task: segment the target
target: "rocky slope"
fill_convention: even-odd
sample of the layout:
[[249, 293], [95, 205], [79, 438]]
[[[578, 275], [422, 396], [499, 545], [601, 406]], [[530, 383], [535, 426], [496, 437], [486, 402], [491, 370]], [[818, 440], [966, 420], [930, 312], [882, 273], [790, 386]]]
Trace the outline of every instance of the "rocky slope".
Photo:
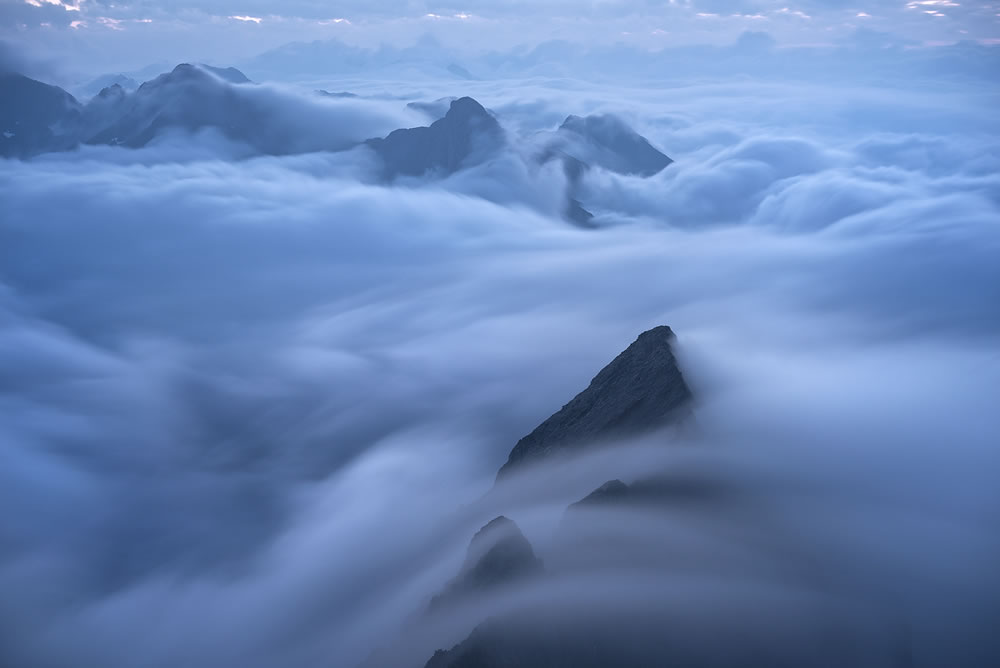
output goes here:
[[458, 575], [446, 587], [442, 593], [432, 599], [429, 607], [433, 610], [485, 592], [495, 587], [511, 583], [543, 573], [542, 562], [536, 557], [531, 545], [514, 522], [503, 516], [499, 516], [488, 523], [475, 534], [469, 546], [466, 559]]
[[498, 475], [498, 480], [525, 464], [559, 452], [582, 447], [597, 441], [635, 434], [679, 423], [689, 415], [692, 395], [679, 368], [673, 350], [674, 334], [668, 326], [660, 326], [642, 333], [631, 345], [595, 376], [588, 387], [516, 444]]
[[447, 175], [484, 160], [496, 152], [504, 142], [503, 131], [494, 117], [476, 101], [468, 96], [452, 101], [445, 116], [428, 126], [396, 130], [384, 138], [369, 139], [366, 143], [380, 158], [383, 168], [382, 176], [389, 181], [400, 176], [419, 176], [429, 173]]
[[80, 103], [63, 89], [40, 82], [18, 74], [0, 73], [0, 153], [1, 157], [23, 158], [43, 152], [65, 150], [75, 145], [82, 109]]

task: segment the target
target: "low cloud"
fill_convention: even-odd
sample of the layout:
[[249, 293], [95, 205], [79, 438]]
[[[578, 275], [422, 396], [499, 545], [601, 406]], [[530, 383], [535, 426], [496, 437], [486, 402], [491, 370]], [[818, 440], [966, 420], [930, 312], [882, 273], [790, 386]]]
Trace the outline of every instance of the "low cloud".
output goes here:
[[[472, 532], [500, 511], [516, 519], [547, 564], [560, 562], [555, 534], [566, 505], [605, 480], [663, 464], [744, 495], [747, 506], [668, 510], [665, 518], [612, 510], [590, 526], [640, 543], [654, 526], [675, 540], [670, 568], [636, 574], [621, 562], [480, 601], [482, 616], [555, 593], [560, 606], [620, 598], [678, 616], [691, 652], [718, 649], [698, 644], [696, 630], [739, 627], [762, 610], [801, 613], [817, 627], [774, 626], [808, 642], [834, 627], [856, 641], [843, 656], [879, 660], [903, 646], [926, 662], [987, 652], [995, 598], [990, 590], [997, 514], [994, 389], [1000, 381], [1000, 184], [987, 138], [996, 130], [992, 105], [968, 89], [913, 110], [914, 90], [902, 85], [898, 97], [859, 87], [831, 86], [821, 110], [790, 87], [745, 81], [636, 92], [629, 122], [677, 162], [649, 180], [592, 170], [583, 180], [582, 200], [597, 213], [598, 230], [577, 230], [558, 217], [566, 177], [530, 161], [531, 131], [552, 129], [568, 113], [620, 112], [621, 88], [591, 84], [470, 83], [472, 92], [521, 138], [493, 160], [442, 179], [377, 186], [365, 150], [254, 158], [217, 135], [167, 136], [140, 150], [102, 147], [0, 163], [0, 441], [0, 546], [2, 661], [18, 665], [353, 665], [412, 637], [403, 632], [457, 569]], [[681, 361], [697, 395], [703, 443], [684, 451], [638, 447], [527, 474], [506, 497], [481, 500], [513, 443], [575, 394], [642, 330], [665, 322], [679, 334]], [[307, 136], [367, 137], [411, 120], [402, 101], [342, 100], [287, 104], [292, 92], [266, 86], [252, 91]], [[407, 658], [414, 666], [467, 635], [480, 616], [434, 621]], [[448, 80], [424, 86], [428, 100], [456, 91]], [[721, 600], [731, 605], [731, 619], [711, 616]]]

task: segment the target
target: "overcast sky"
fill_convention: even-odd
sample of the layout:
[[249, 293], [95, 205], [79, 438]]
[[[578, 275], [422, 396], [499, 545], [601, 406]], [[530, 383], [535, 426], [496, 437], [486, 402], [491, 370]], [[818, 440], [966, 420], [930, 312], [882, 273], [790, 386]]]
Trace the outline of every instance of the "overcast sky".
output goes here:
[[328, 2], [319, 0], [173, 0], [0, 0], [0, 38], [37, 59], [65, 62], [80, 71], [133, 69], [155, 62], [197, 59], [234, 63], [286, 42], [336, 38], [360, 45], [407, 44], [428, 33], [450, 46], [479, 51], [553, 39], [602, 43], [620, 42], [651, 49], [695, 43], [729, 43], [745, 30], [766, 31], [782, 45], [838, 44], [860, 30], [890, 33], [893, 40], [919, 47], [966, 40], [1000, 44], [1000, 2], [985, 0], [691, 0], [519, 0], [500, 2], [481, 0], [405, 0]]

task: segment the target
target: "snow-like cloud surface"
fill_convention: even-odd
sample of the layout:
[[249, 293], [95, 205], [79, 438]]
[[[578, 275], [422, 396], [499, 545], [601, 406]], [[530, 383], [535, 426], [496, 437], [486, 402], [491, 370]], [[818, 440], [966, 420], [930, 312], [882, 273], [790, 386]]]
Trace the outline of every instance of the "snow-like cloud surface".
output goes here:
[[[548, 471], [507, 507], [475, 505], [514, 442], [567, 400], [644, 328], [669, 323], [679, 335], [682, 362], [700, 401], [697, 415], [711, 447], [688, 462], [701, 476], [729, 478], [761, 504], [748, 521], [770, 539], [774, 520], [834, 579], [840, 598], [881, 623], [901, 610], [918, 658], [975, 657], [996, 599], [989, 585], [997, 551], [996, 387], [1000, 386], [1000, 156], [993, 94], [957, 78], [928, 96], [924, 83], [895, 81], [890, 89], [831, 82], [813, 88], [744, 78], [655, 89], [541, 80], [424, 85], [426, 98], [471, 91], [519, 137], [554, 126], [567, 113], [618, 112], [677, 162], [646, 181], [595, 170], [583, 179], [582, 194], [600, 229], [579, 231], [558, 218], [551, 192], [565, 186], [556, 172], [527, 172], [517, 144], [497, 160], [449, 179], [390, 188], [362, 179], [364, 152], [234, 160], [233, 147], [214, 136], [168, 137], [136, 152], [104, 147], [0, 163], [0, 570], [0, 664], [40, 666], [99, 665], [272, 666], [353, 665], [386, 644], [456, 569], [472, 531], [498, 511], [510, 512], [546, 559], [553, 524], [566, 504], [609, 477], [632, 475], [649, 454]], [[684, 523], [675, 537], [692, 554], [747, 575], [758, 558]], [[703, 613], [720, 599], [708, 580], [697, 579], [677, 600]], [[740, 595], [734, 624], [776, 593], [759, 583]], [[634, 590], [626, 572], [587, 575], [594, 592]], [[442, 648], [468, 634], [471, 616], [421, 640]], [[639, 592], [675, 591], [675, 576], [640, 582]], [[351, 101], [352, 119], [367, 108], [385, 115], [386, 102]], [[258, 15], [253, 2], [224, 6], [227, 14]], [[371, 82], [367, 93], [416, 90]], [[645, 526], [641, 518], [611, 517], [615, 526]], [[288, 96], [261, 92], [294, 115]]]

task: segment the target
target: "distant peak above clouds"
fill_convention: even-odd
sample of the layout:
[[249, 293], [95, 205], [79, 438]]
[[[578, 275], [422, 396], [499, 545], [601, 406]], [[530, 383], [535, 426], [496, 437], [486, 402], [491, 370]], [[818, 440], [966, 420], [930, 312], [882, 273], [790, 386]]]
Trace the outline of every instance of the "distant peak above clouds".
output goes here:
[[43, 83], [19, 74], [0, 73], [0, 157], [24, 158], [45, 150], [66, 150], [75, 144], [73, 133], [80, 119], [82, 107], [74, 97], [61, 88]]
[[391, 180], [399, 176], [420, 176], [430, 172], [446, 175], [484, 160], [495, 153], [504, 144], [504, 133], [499, 123], [480, 103], [470, 97], [463, 97], [452, 101], [445, 116], [428, 126], [396, 130], [384, 138], [369, 139], [366, 143], [378, 156], [382, 162], [384, 178]]
[[674, 161], [652, 146], [646, 138], [638, 134], [618, 117], [608, 114], [584, 116], [569, 115], [559, 129], [555, 143], [566, 153], [585, 163], [596, 165], [615, 172], [646, 177], [654, 175]]
[[644, 332], [595, 376], [589, 386], [517, 443], [498, 473], [498, 481], [521, 466], [557, 454], [575, 450], [605, 439], [639, 434], [672, 425], [679, 425], [690, 417], [692, 394], [683, 376], [674, 353], [675, 335], [669, 326], [659, 326]]

